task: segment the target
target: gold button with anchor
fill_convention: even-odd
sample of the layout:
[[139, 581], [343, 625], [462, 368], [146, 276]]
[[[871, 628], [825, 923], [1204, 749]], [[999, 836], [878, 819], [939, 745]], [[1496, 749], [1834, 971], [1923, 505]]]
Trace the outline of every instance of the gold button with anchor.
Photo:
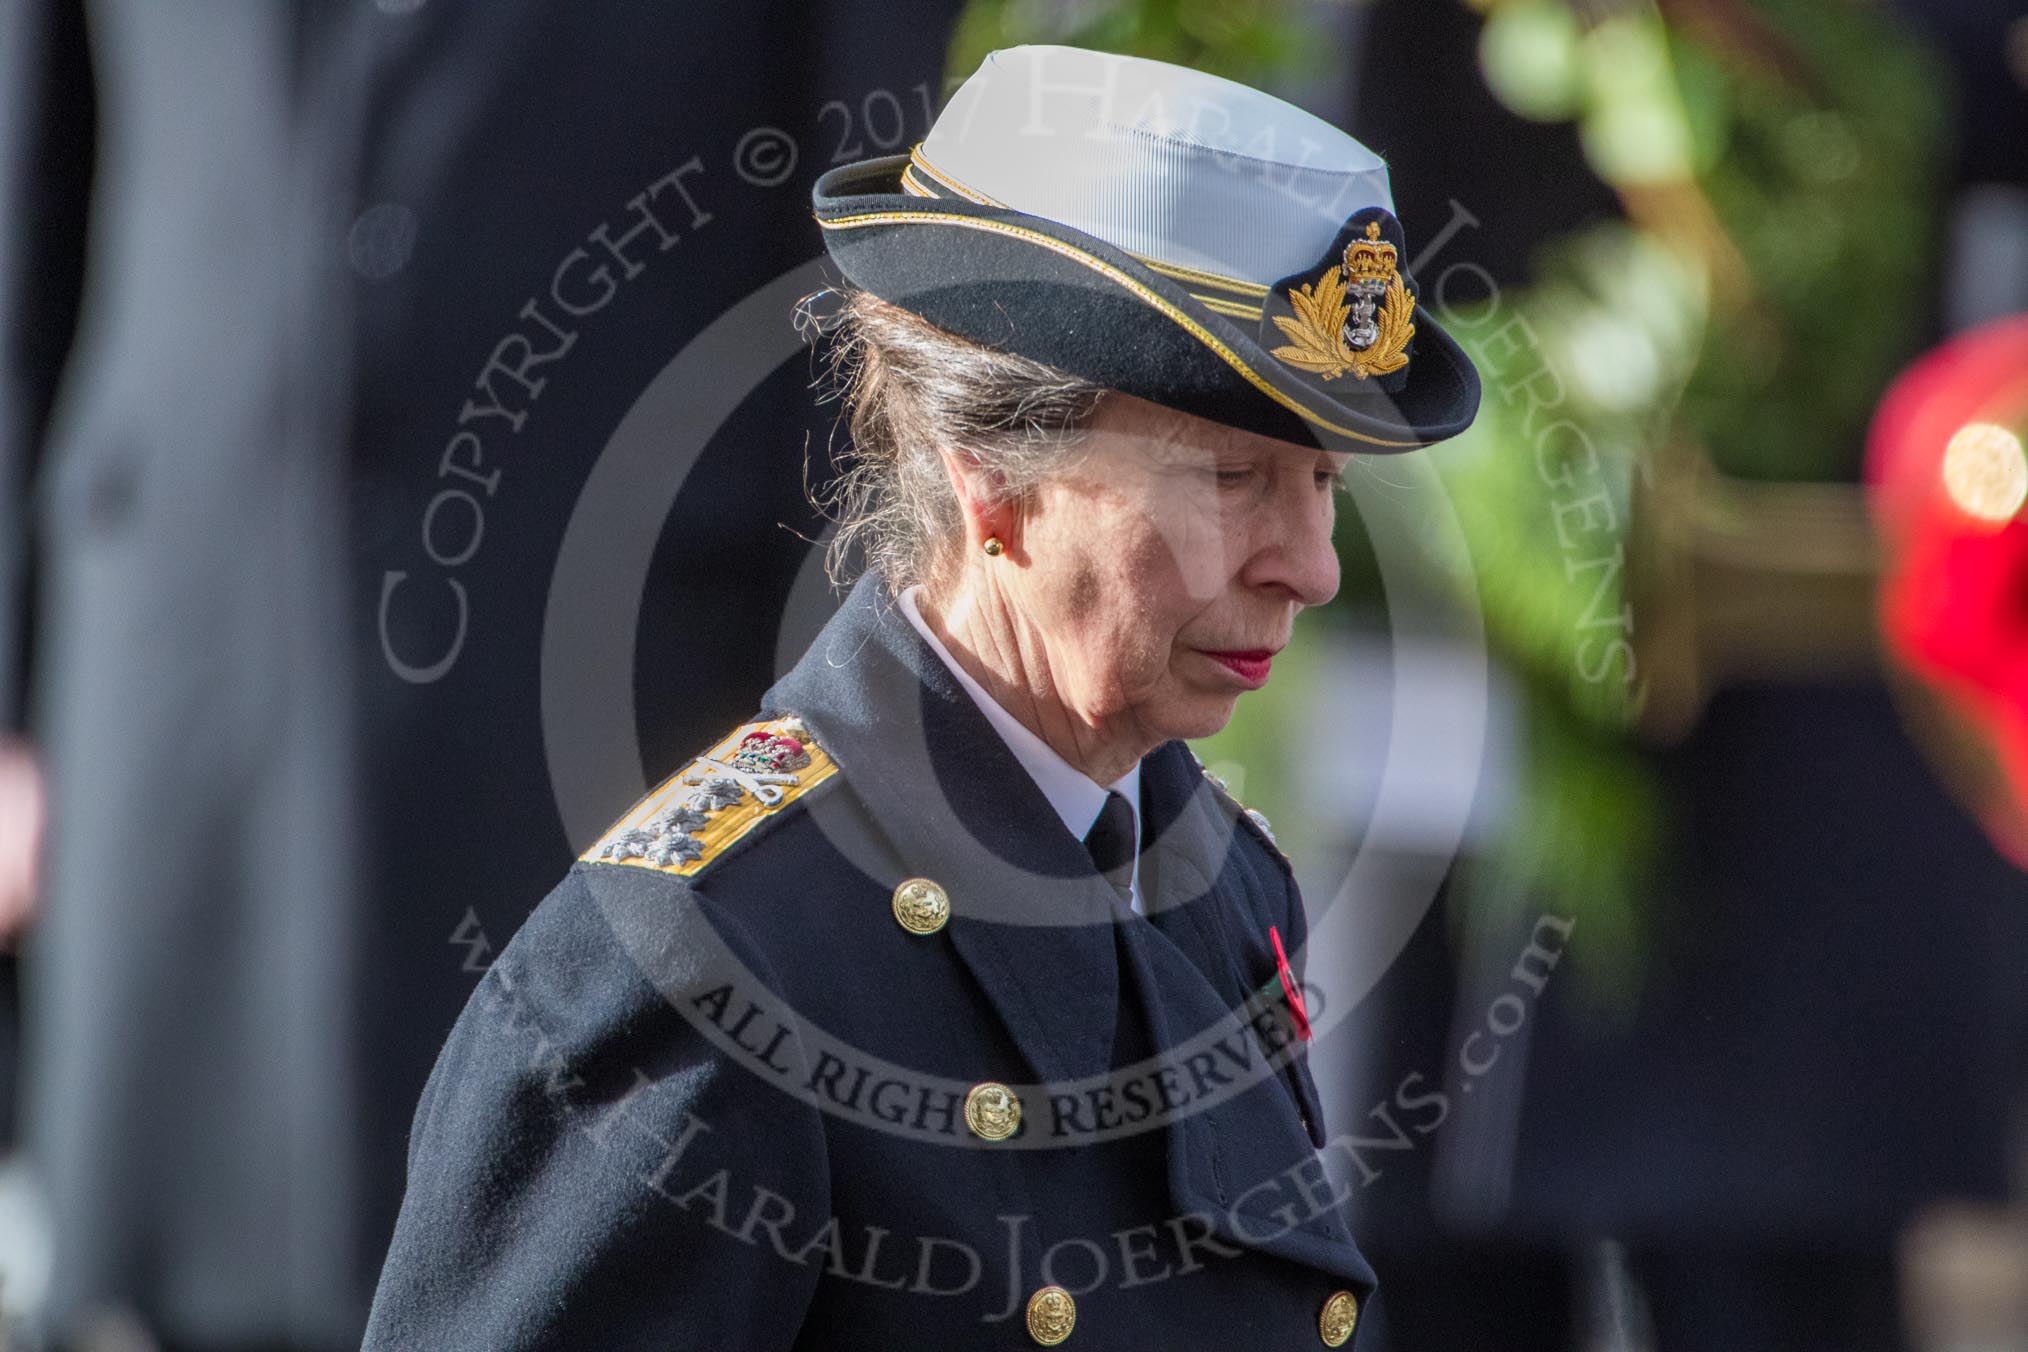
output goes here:
[[1065, 1342], [1075, 1326], [1076, 1310], [1074, 1299], [1068, 1291], [1059, 1286], [1052, 1285], [1037, 1289], [1026, 1306], [1026, 1329], [1037, 1344], [1044, 1346], [1055, 1346]]
[[1350, 1338], [1356, 1321], [1358, 1308], [1356, 1298], [1347, 1290], [1338, 1290], [1327, 1299], [1319, 1316], [1319, 1335], [1325, 1346], [1342, 1347]]
[[906, 879], [896, 886], [892, 895], [892, 907], [895, 918], [904, 929], [913, 934], [924, 935], [935, 933], [944, 926], [950, 915], [949, 897], [945, 890], [933, 880], [918, 877]]
[[966, 1124], [973, 1134], [987, 1141], [1000, 1141], [1012, 1136], [1019, 1128], [1021, 1116], [1020, 1099], [1002, 1083], [988, 1081], [974, 1086], [965, 1097], [964, 1112]]

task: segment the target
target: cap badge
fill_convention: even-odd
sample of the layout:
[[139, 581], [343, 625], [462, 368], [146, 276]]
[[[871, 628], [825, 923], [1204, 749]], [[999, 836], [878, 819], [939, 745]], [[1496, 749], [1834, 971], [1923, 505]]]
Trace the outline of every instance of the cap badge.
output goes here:
[[1363, 234], [1355, 234], [1311, 282], [1284, 283], [1289, 313], [1270, 313], [1275, 326], [1292, 342], [1273, 349], [1271, 354], [1289, 365], [1333, 381], [1349, 373], [1359, 380], [1395, 373], [1409, 363], [1408, 345], [1416, 330], [1412, 320], [1415, 301], [1398, 266], [1399, 250], [1383, 235], [1381, 218], [1367, 219]]

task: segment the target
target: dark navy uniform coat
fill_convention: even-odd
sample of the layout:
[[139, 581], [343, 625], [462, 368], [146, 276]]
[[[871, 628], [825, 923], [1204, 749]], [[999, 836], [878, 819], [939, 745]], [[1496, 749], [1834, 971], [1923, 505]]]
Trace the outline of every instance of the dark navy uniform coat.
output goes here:
[[[1341, 1340], [1374, 1279], [1349, 1235], [1316, 1098], [1277, 967], [1271, 928], [1292, 951], [1303, 942], [1303, 908], [1286, 860], [1175, 741], [1143, 761], [1143, 916], [1129, 913], [980, 711], [870, 574], [763, 703], [759, 718], [657, 791], [568, 874], [497, 957], [457, 1024], [423, 1094], [410, 1143], [407, 1193], [366, 1338], [369, 1349], [1070, 1347], [1299, 1349]], [[809, 765], [771, 780], [754, 773], [714, 808], [713, 777], [750, 736], [797, 736]], [[929, 879], [948, 900], [948, 922], [922, 933], [898, 923], [897, 886]], [[978, 1084], [1005, 1086], [1020, 1102], [1018, 1130], [988, 1111], [973, 1130]]]

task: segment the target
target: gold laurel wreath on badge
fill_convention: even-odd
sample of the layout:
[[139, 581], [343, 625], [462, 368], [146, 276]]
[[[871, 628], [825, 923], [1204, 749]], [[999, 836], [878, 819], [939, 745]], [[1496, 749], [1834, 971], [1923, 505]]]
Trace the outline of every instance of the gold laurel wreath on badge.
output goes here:
[[[1359, 379], [1391, 373], [1407, 364], [1406, 346], [1415, 333], [1412, 317], [1414, 303], [1397, 269], [1394, 245], [1381, 241], [1379, 222], [1368, 222], [1365, 240], [1355, 240], [1345, 251], [1342, 264], [1328, 268], [1314, 283], [1290, 288], [1287, 295], [1296, 317], [1273, 315], [1274, 323], [1293, 343], [1272, 349], [1272, 355], [1288, 364], [1331, 380], [1350, 373]], [[1385, 280], [1386, 288], [1376, 319], [1378, 334], [1363, 350], [1352, 347], [1343, 334], [1352, 309], [1346, 286], [1348, 276], [1357, 280]]]

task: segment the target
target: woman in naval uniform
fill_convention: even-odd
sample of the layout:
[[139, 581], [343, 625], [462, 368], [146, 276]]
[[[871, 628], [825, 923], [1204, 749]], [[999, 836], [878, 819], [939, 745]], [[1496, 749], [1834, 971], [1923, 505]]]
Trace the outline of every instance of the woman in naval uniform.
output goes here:
[[1473, 368], [1418, 302], [1382, 163], [1351, 137], [1267, 95], [1179, 67], [1038, 46], [990, 56], [910, 155], [839, 168], [816, 185], [816, 217], [847, 286], [824, 322], [849, 407], [855, 449], [836, 493], [836, 554], [868, 564], [840, 610], [757, 712], [649, 796], [592, 847], [498, 956], [454, 1030], [418, 1106], [408, 1189], [366, 1340], [372, 1349], [1346, 1346], [1374, 1278], [1351, 1239], [1304, 1050], [1301, 897], [1265, 825], [1206, 779], [1184, 742], [1219, 730], [1244, 692], [1261, 687], [1298, 611], [1335, 593], [1334, 492], [1349, 455], [1407, 452], [1467, 427], [1479, 397]]

